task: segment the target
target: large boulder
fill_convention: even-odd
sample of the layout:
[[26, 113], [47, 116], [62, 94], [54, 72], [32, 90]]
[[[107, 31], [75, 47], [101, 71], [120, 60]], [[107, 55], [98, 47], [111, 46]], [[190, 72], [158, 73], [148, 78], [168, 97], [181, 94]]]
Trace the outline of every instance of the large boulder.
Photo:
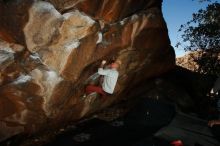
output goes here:
[[[0, 75], [0, 108], [0, 141], [20, 133], [28, 133], [32, 134], [42, 130], [59, 127], [68, 122], [80, 119], [119, 101], [123, 98], [130, 98], [127, 94], [130, 91], [140, 82], [146, 79], [158, 76], [172, 69], [175, 65], [175, 56], [173, 48], [170, 45], [167, 28], [161, 10], [161, 6], [162, 2], [157, 0], [143, 0], [139, 1], [129, 0], [118, 1], [118, 0], [83, 1], [75, 0], [53, 0], [49, 1], [29, 0], [18, 0], [14, 1], [0, 1], [0, 62], [1, 66]], [[114, 94], [107, 97], [105, 101], [101, 101], [95, 96], [92, 105], [90, 100], [82, 98], [84, 93], [85, 83], [90, 76], [95, 73], [102, 59], [106, 59], [109, 62], [113, 60], [120, 59], [122, 62], [119, 72], [119, 78]]]

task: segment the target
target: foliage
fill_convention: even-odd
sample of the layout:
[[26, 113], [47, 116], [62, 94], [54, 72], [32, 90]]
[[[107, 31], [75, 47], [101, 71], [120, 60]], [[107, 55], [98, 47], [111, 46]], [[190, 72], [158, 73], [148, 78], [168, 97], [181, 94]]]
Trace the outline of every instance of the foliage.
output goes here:
[[[186, 44], [186, 46], [184, 46], [185, 51], [198, 51], [202, 52], [200, 56], [194, 59], [198, 64], [199, 66], [198, 72], [200, 72], [206, 74], [219, 74], [220, 76], [220, 62], [219, 55], [218, 55], [220, 51], [220, 3], [216, 2], [213, 2], [208, 5], [205, 10], [201, 9], [196, 13], [192, 13], [192, 20], [189, 21], [185, 24], [180, 26], [180, 27], [179, 31], [184, 33], [181, 36], [183, 42], [176, 45], [178, 47], [179, 45]], [[202, 1], [210, 1], [208, 0], [199, 0]]]

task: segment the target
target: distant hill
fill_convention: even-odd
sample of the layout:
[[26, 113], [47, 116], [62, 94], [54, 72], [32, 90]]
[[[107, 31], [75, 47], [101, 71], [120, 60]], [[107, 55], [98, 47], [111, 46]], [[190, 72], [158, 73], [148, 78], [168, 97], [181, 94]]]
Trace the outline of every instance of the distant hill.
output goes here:
[[199, 66], [198, 65], [194, 60], [194, 59], [199, 57], [203, 54], [202, 53], [201, 51], [193, 51], [195, 52], [190, 52], [185, 55], [181, 57], [177, 57], [176, 59], [176, 63], [177, 65], [190, 70], [193, 71], [197, 71]]
[[206, 50], [206, 52], [199, 50], [200, 51], [196, 51], [190, 52], [182, 57], [180, 57], [176, 58], [176, 65], [177, 65], [195, 72], [198, 72], [198, 69], [200, 73], [211, 74], [218, 74], [220, 67], [219, 65], [220, 61], [220, 53], [218, 50], [215, 52], [212, 51], [214, 50]]

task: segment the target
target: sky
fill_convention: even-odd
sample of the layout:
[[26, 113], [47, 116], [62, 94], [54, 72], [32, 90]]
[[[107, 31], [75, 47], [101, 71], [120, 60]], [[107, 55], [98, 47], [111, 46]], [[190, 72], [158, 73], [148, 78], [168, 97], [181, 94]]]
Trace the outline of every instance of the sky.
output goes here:
[[[208, 2], [201, 2], [203, 3], [197, 2], [200, 0], [163, 0], [162, 9], [164, 18], [166, 22], [168, 27], [169, 35], [171, 41], [171, 45], [174, 47], [175, 51], [177, 57], [183, 56], [185, 53], [185, 52], [182, 47], [175, 48], [176, 43], [179, 41], [181, 41], [181, 33], [177, 31], [179, 29], [181, 24], [185, 24], [188, 21], [192, 19], [192, 14], [197, 12], [200, 8], [205, 9], [208, 4]], [[216, 0], [216, 1], [220, 1], [220, 0]]]

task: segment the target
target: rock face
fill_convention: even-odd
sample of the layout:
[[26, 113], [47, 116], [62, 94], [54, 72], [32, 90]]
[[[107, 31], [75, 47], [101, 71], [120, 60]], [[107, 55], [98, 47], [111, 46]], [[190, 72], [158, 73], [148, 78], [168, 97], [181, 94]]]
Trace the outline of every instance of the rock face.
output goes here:
[[[78, 120], [88, 115], [104, 108], [123, 99], [130, 97], [126, 93], [143, 80], [160, 75], [170, 70], [175, 64], [175, 56], [173, 48], [170, 45], [166, 24], [164, 21], [161, 10], [162, 1], [154, 0], [110, 0], [50, 0], [46, 1], [22, 0], [15, 1], [0, 1], [0, 65], [1, 63], [0, 72], [0, 141], [20, 133], [28, 133], [32, 134], [46, 129], [55, 128], [71, 121]], [[101, 101], [97, 96], [92, 104], [83, 98], [85, 83], [90, 76], [95, 73], [102, 59], [109, 61], [120, 59], [122, 62], [119, 72], [119, 78], [114, 94], [107, 97], [105, 101]]]

